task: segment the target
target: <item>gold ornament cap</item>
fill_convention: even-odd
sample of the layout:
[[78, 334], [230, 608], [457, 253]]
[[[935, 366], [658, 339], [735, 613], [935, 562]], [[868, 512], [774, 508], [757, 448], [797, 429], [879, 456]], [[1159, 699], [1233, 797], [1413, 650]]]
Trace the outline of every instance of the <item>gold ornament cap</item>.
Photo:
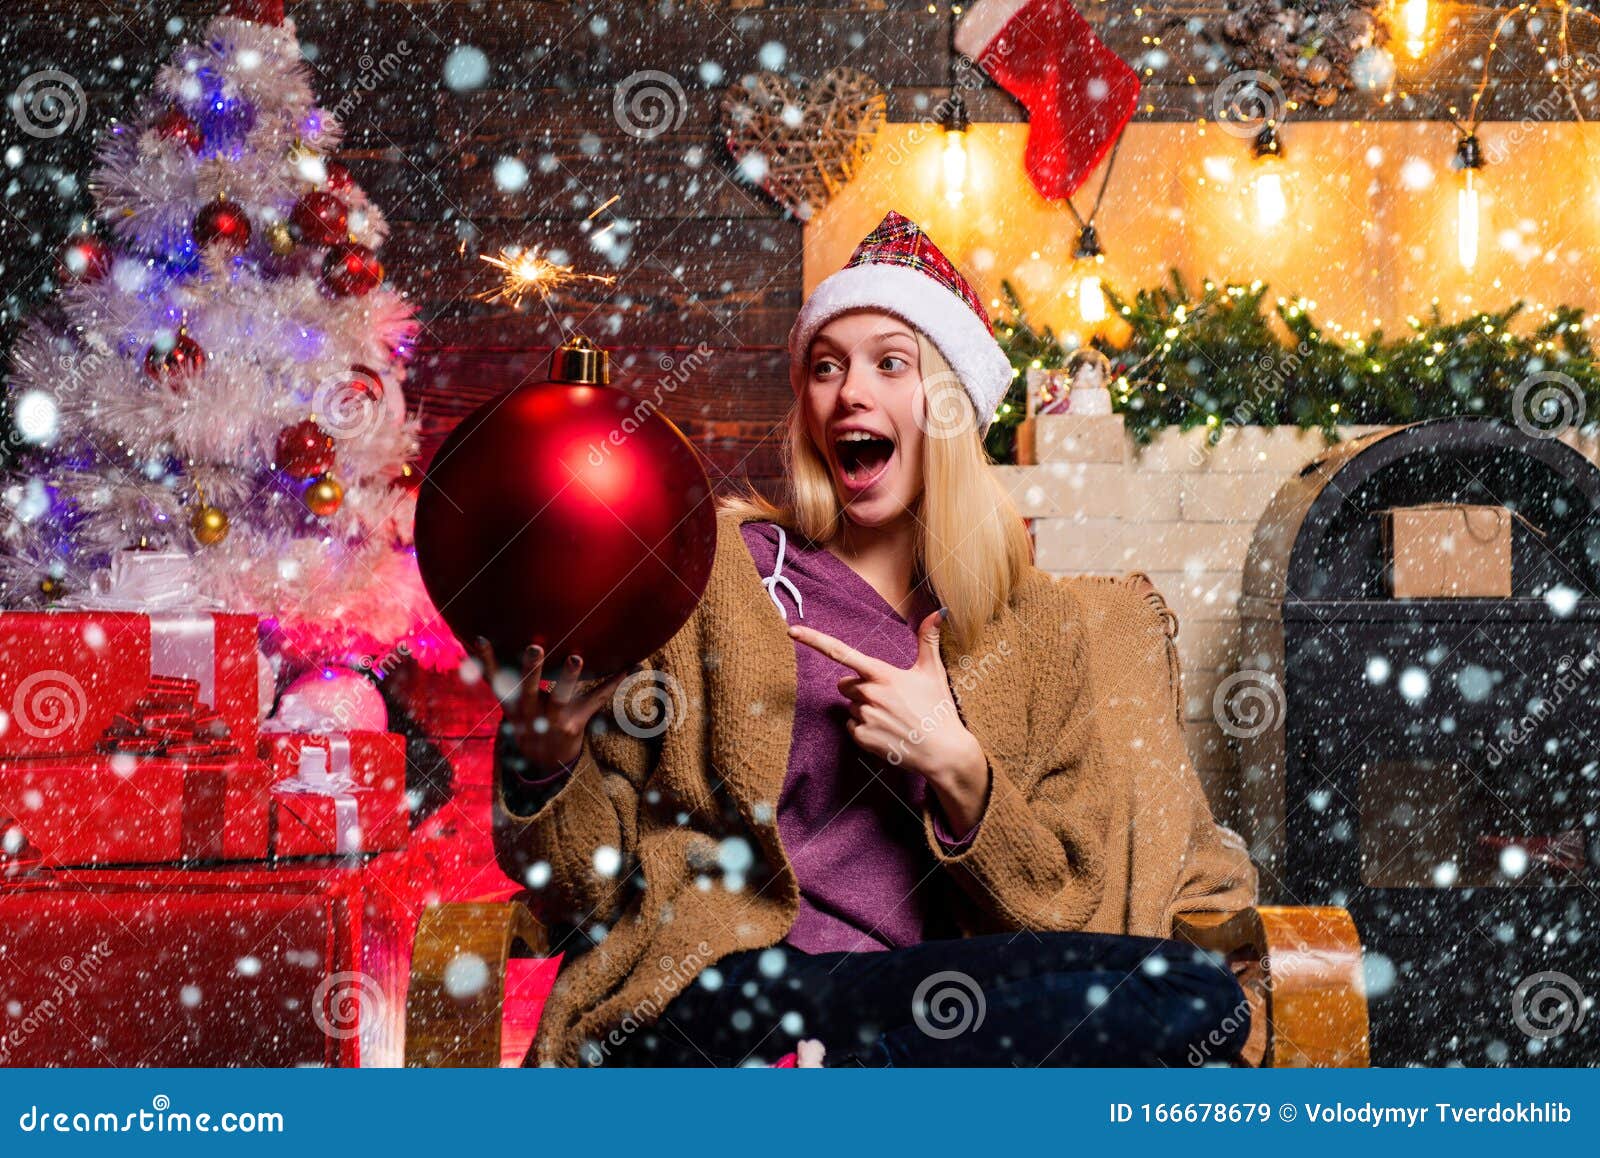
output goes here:
[[608, 385], [610, 380], [609, 371], [609, 351], [596, 346], [584, 335], [577, 335], [553, 351], [550, 366], [550, 381], [564, 383], [594, 385]]

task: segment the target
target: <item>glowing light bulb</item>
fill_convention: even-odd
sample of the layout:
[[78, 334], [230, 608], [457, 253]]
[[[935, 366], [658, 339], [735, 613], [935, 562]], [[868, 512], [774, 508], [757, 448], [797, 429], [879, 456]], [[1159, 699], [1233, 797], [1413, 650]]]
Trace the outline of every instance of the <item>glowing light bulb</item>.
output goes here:
[[1466, 270], [1473, 269], [1478, 259], [1481, 221], [1481, 210], [1475, 172], [1483, 166], [1482, 154], [1476, 136], [1470, 134], [1459, 139], [1457, 144], [1456, 163], [1462, 175], [1457, 197], [1457, 251], [1460, 264]]
[[1474, 170], [1465, 170], [1464, 180], [1458, 191], [1458, 257], [1463, 268], [1470, 270], [1475, 266], [1479, 247], [1480, 206], [1474, 176]]
[[1400, 0], [1400, 14], [1407, 50], [1413, 58], [1420, 58], [1426, 50], [1429, 19], [1429, 0]]
[[944, 131], [943, 166], [943, 183], [945, 200], [952, 207], [959, 206], [964, 199], [969, 165], [966, 136], [969, 125], [969, 119], [963, 96], [958, 92], [952, 91], [941, 122]]
[[1080, 231], [1075, 257], [1075, 268], [1079, 274], [1075, 291], [1081, 320], [1086, 324], [1094, 325], [1105, 321], [1109, 313], [1099, 268], [1105, 260], [1094, 224], [1084, 224]]
[[1100, 276], [1094, 273], [1086, 273], [1079, 282], [1077, 294], [1081, 319], [1086, 323], [1094, 324], [1105, 321], [1108, 315], [1107, 303]]
[[957, 206], [964, 200], [968, 166], [968, 155], [966, 147], [966, 131], [948, 128], [944, 134], [943, 175], [945, 199], [952, 207]]
[[1258, 174], [1254, 183], [1257, 223], [1263, 228], [1272, 228], [1282, 223], [1289, 213], [1281, 173], [1273, 171]]
[[1275, 126], [1270, 121], [1255, 138], [1253, 149], [1257, 171], [1252, 183], [1256, 218], [1258, 228], [1271, 229], [1282, 223], [1288, 215], [1288, 204], [1281, 167], [1282, 143]]

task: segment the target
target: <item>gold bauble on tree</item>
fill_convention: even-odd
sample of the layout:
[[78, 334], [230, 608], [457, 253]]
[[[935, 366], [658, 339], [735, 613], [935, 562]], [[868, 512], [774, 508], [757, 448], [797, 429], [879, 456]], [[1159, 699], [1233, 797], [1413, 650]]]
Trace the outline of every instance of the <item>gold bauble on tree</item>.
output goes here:
[[287, 223], [279, 221], [272, 224], [268, 227], [266, 232], [269, 244], [274, 254], [278, 256], [287, 256], [295, 250], [295, 239]]
[[194, 508], [190, 521], [190, 529], [196, 541], [205, 546], [213, 546], [222, 542], [229, 532], [229, 521], [226, 513], [219, 508], [208, 504], [202, 504]]
[[337, 512], [342, 502], [344, 492], [341, 483], [331, 474], [323, 474], [312, 482], [305, 492], [304, 497], [308, 509], [318, 517], [327, 517]]

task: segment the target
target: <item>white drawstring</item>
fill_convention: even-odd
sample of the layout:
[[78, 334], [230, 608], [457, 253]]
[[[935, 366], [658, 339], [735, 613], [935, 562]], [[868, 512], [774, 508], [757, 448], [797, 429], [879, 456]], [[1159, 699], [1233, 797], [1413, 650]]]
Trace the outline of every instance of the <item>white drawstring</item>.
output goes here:
[[776, 587], [781, 585], [788, 590], [795, 603], [798, 615], [803, 618], [802, 600], [799, 591], [789, 579], [781, 574], [781, 569], [786, 547], [786, 534], [781, 525], [774, 524], [778, 532], [778, 550], [773, 572], [770, 576], [764, 578], [763, 583], [786, 622], [787, 612], [777, 594]]

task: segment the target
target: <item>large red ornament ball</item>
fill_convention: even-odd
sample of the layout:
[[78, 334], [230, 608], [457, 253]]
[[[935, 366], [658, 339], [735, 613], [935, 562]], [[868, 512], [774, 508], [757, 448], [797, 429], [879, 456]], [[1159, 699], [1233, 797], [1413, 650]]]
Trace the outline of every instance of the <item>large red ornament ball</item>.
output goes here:
[[537, 643], [547, 651], [544, 669], [553, 680], [572, 652], [583, 658], [582, 679], [609, 677], [648, 657], [677, 633], [702, 599], [715, 556], [717, 524], [709, 482], [693, 447], [658, 409], [639, 421], [635, 399], [609, 386], [549, 381], [527, 384], [484, 404], [461, 423], [438, 450], [419, 489], [413, 537], [421, 576], [434, 604], [456, 635], [469, 645], [480, 635], [490, 640], [501, 663], [517, 665], [526, 646]]
[[331, 470], [334, 464], [334, 439], [311, 418], [282, 429], [278, 437], [275, 452], [275, 461], [279, 469], [296, 479], [307, 480]]
[[382, 282], [384, 272], [382, 264], [370, 248], [354, 243], [341, 243], [330, 248], [322, 268], [323, 283], [330, 292], [338, 296], [363, 296]]
[[314, 191], [302, 196], [291, 211], [291, 223], [305, 242], [319, 246], [331, 246], [345, 240], [348, 232], [348, 209], [341, 200], [328, 192]]
[[196, 242], [202, 249], [216, 243], [237, 250], [244, 250], [251, 236], [251, 227], [247, 214], [240, 205], [224, 198], [219, 198], [206, 204], [198, 213], [193, 224], [193, 233]]
[[337, 161], [328, 161], [325, 165], [326, 184], [330, 191], [338, 192], [350, 189], [353, 185], [353, 178], [347, 166]]
[[163, 383], [176, 390], [184, 379], [203, 370], [206, 358], [203, 348], [185, 332], [179, 331], [170, 347], [159, 342], [148, 348], [144, 364], [145, 374], [153, 380]]
[[112, 255], [110, 248], [103, 239], [90, 234], [80, 234], [70, 237], [63, 245], [58, 260], [58, 280], [64, 283], [93, 283], [106, 276], [111, 267]]
[[175, 105], [165, 110], [154, 122], [153, 127], [157, 134], [164, 139], [177, 139], [183, 141], [192, 152], [198, 153], [203, 145], [203, 134], [197, 124], [181, 109]]

